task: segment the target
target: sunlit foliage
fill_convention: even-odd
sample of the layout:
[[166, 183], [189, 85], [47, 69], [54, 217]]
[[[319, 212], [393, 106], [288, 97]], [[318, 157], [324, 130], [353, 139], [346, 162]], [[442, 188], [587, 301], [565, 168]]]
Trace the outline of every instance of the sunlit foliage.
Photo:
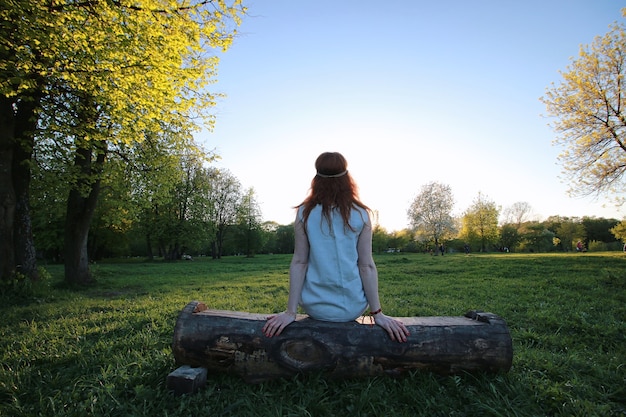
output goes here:
[[477, 197], [466, 211], [462, 218], [462, 228], [459, 237], [475, 246], [479, 246], [481, 252], [487, 251], [491, 246], [497, 242], [499, 234], [498, 225], [499, 207], [480, 192]]
[[626, 169], [626, 98], [624, 94], [624, 77], [626, 69], [626, 35], [623, 24], [614, 24], [609, 32], [603, 36], [598, 36], [590, 46], [582, 46], [579, 55], [562, 74], [563, 80], [558, 84], [553, 84], [541, 99], [547, 107], [548, 114], [554, 117], [551, 124], [558, 136], [553, 143], [564, 148], [559, 158], [565, 176], [563, 180], [568, 184], [570, 193], [574, 195], [585, 195], [607, 193], [624, 202], [618, 194], [626, 190], [626, 182], [624, 176]]

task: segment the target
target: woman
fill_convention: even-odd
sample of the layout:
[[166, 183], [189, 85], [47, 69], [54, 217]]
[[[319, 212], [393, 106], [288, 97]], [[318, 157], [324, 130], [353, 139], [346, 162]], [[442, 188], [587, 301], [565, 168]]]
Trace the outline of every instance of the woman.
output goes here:
[[370, 313], [375, 323], [385, 329], [393, 341], [404, 342], [409, 333], [404, 324], [383, 314], [378, 293], [378, 274], [372, 255], [372, 226], [368, 208], [358, 198], [357, 188], [347, 170], [347, 160], [339, 153], [326, 152], [320, 155], [315, 162], [317, 172], [311, 183], [310, 195], [297, 207], [295, 226], [295, 250], [290, 266], [289, 298], [286, 311], [269, 317], [263, 328], [264, 334], [268, 337], [279, 335], [296, 317], [297, 308], [299, 303], [309, 316], [318, 320], [341, 322], [351, 321], [361, 316], [369, 305]]

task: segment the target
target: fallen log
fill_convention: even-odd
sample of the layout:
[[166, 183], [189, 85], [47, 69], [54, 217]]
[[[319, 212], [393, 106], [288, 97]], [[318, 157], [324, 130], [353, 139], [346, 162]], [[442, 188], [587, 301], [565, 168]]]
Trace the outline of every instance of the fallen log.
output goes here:
[[205, 368], [211, 372], [225, 372], [237, 374], [246, 381], [254, 383], [281, 377], [289, 377], [301, 372], [322, 371], [333, 377], [356, 377], [380, 375], [401, 375], [412, 370], [423, 370], [443, 374], [477, 371], [491, 373], [508, 371], [512, 363], [512, 340], [505, 321], [495, 314], [473, 311], [458, 317], [399, 317], [411, 333], [406, 343], [393, 342], [382, 328], [370, 325], [370, 317], [363, 317], [352, 322], [334, 323], [314, 320], [305, 315], [298, 315], [297, 319], [279, 335], [268, 339], [261, 331], [268, 315], [208, 309], [203, 303], [192, 301], [180, 313], [175, 326], [172, 348], [176, 364]]

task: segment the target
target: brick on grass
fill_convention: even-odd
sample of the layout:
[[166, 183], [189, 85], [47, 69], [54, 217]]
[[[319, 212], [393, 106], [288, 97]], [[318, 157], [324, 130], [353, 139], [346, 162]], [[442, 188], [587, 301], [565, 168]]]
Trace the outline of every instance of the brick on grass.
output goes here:
[[191, 394], [195, 393], [206, 385], [207, 379], [207, 369], [202, 367], [192, 367], [188, 365], [184, 365], [171, 372], [167, 378], [167, 389], [173, 391], [175, 395]]

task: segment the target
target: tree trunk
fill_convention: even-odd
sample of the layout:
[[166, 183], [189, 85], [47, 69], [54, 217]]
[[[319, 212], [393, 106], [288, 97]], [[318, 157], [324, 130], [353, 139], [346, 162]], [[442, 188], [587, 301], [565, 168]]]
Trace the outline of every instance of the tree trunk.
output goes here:
[[167, 261], [175, 261], [180, 258], [180, 248], [178, 243], [177, 243], [165, 246], [164, 259]]
[[[80, 172], [76, 186], [72, 187], [69, 194], [67, 204], [64, 248], [65, 260], [65, 281], [72, 284], [87, 284], [93, 281], [89, 269], [88, 241], [89, 229], [95, 210], [100, 188], [100, 172], [105, 160], [105, 153], [103, 148], [98, 150], [95, 161], [92, 161], [92, 149], [77, 148], [74, 164]], [[104, 143], [99, 145], [104, 148]]]
[[261, 331], [268, 315], [214, 310], [207, 310], [204, 304], [192, 300], [181, 312], [175, 325], [172, 349], [177, 364], [204, 367], [211, 371], [234, 373], [253, 383], [281, 377], [289, 377], [301, 372], [322, 371], [332, 377], [356, 377], [380, 375], [398, 376], [413, 370], [422, 370], [445, 374], [480, 371], [485, 372], [507, 372], [512, 365], [512, 340], [505, 321], [491, 313], [468, 312], [465, 317], [416, 317], [400, 318], [411, 332], [406, 343], [393, 342], [382, 328], [370, 325], [368, 316], [352, 322], [334, 323], [314, 320], [302, 314], [279, 336], [267, 339]]
[[16, 203], [12, 177], [12, 166], [14, 143], [14, 111], [12, 105], [12, 101], [3, 96], [0, 96], [0, 282], [9, 280], [12, 276], [15, 270], [14, 231], [14, 225], [15, 207]]
[[38, 280], [38, 273], [36, 259], [36, 252], [33, 238], [29, 196], [30, 196], [31, 164], [34, 136], [37, 120], [37, 110], [40, 104], [40, 94], [34, 93], [29, 96], [20, 98], [19, 105], [13, 100], [4, 97], [0, 98], [0, 231], [0, 279], [5, 280], [17, 272], [21, 273], [32, 280]]
[[15, 127], [16, 144], [14, 149], [12, 165], [12, 176], [16, 202], [15, 209], [14, 240], [16, 271], [33, 280], [39, 279], [36, 258], [36, 253], [32, 229], [32, 224], [30, 208], [30, 196], [31, 166], [34, 141], [34, 134], [37, 122], [37, 109], [40, 103], [40, 98], [36, 95], [30, 98], [32, 99], [21, 102], [16, 116]]
[[219, 224], [217, 227], [216, 239], [215, 244], [216, 242], [215, 248], [214, 259], [221, 259], [221, 258], [223, 254], [223, 247], [226, 230], [227, 225], [223, 224]]
[[146, 235], [146, 245], [147, 257], [149, 260], [153, 260], [154, 258], [153, 252], [152, 245], [151, 233], [149, 231]]

